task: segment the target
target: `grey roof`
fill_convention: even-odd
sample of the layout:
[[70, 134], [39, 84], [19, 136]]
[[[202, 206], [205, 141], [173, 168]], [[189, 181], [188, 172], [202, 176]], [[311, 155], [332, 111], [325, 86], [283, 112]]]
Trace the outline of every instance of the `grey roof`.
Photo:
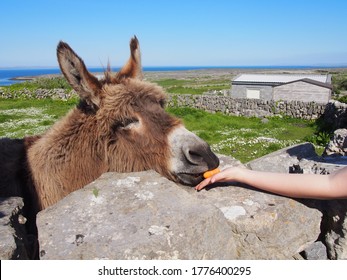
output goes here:
[[314, 81], [319, 82], [317, 83], [331, 84], [331, 75], [306, 74], [240, 74], [233, 80], [232, 84], [263, 84], [278, 85], [293, 82], [295, 81], [308, 79]]
[[330, 83], [326, 83], [320, 82], [316, 80], [314, 80], [307, 78], [303, 78], [305, 79], [296, 80], [286, 83], [275, 85], [275, 87], [283, 85], [292, 83], [301, 81], [304, 82], [318, 86], [327, 88], [332, 89], [332, 84]]

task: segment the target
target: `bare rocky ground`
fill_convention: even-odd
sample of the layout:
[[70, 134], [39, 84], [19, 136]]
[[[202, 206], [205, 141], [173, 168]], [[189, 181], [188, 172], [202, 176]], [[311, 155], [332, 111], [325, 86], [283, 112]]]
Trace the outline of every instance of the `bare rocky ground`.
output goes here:
[[[311, 69], [307, 70], [297, 69], [290, 70], [286, 69], [250, 69], [238, 68], [240, 69], [232, 68], [222, 68], [218, 69], [207, 69], [184, 71], [172, 71], [150, 72], [145, 72], [145, 78], [152, 80], [172, 78], [173, 79], [189, 79], [193, 78], [206, 79], [210, 79], [231, 78], [243, 73], [274, 74], [318, 74], [319, 69]], [[329, 69], [325, 69], [323, 70], [329, 71]], [[334, 71], [338, 71], [335, 68]]]
[[[278, 74], [318, 74], [335, 72], [341, 72], [347, 70], [344, 68], [305, 69], [261, 69], [235, 68], [215, 68], [211, 69], [187, 70], [181, 71], [145, 71], [144, 74], [145, 79], [151, 80], [172, 79], [199, 79], [203, 80], [216, 79], [231, 79], [239, 74], [244, 73], [259, 73]], [[30, 77], [19, 77], [13, 78], [16, 80], [30, 80], [38, 77], [36, 76]], [[52, 74], [50, 75], [43, 75], [39, 77], [52, 77], [61, 76], [58, 74]], [[104, 73], [92, 73], [97, 75], [101, 75]]]

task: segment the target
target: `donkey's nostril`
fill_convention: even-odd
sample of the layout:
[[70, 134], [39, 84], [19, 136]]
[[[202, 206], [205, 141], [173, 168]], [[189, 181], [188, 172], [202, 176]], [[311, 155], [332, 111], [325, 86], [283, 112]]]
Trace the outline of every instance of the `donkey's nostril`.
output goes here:
[[187, 150], [189, 151], [185, 153], [185, 155], [188, 161], [193, 165], [198, 165], [202, 163], [204, 159], [203, 160], [203, 156], [199, 153], [195, 151], [189, 150]]
[[198, 144], [198, 146], [195, 142], [194, 145], [185, 145], [182, 149], [184, 155], [186, 159], [190, 165], [199, 166], [209, 169], [213, 169], [219, 166], [219, 160], [217, 156], [211, 151], [209, 147], [206, 143], [202, 143]]

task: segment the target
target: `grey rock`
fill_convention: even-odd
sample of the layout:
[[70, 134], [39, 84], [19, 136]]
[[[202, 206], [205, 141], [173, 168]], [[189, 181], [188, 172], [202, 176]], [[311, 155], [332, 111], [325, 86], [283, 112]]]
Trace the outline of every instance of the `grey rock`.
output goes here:
[[81, 190], [73, 193], [57, 204], [39, 213], [37, 221], [39, 230], [40, 253], [41, 259], [195, 259], [230, 259], [236, 254], [236, 243], [231, 238], [225, 238], [224, 234], [231, 231], [230, 226], [224, 222], [223, 214], [216, 208], [209, 204], [201, 205], [196, 197], [190, 195], [186, 190], [163, 177], [153, 171], [126, 174], [106, 173], [93, 183]]
[[323, 175], [330, 174], [346, 166], [347, 164], [347, 157], [321, 157], [314, 160], [306, 159], [301, 159], [298, 164], [304, 173], [311, 174], [319, 174]]
[[323, 153], [323, 155], [334, 155], [347, 156], [347, 129], [338, 129], [334, 131], [334, 134], [332, 138], [326, 147]]
[[325, 125], [333, 130], [335, 130], [341, 128], [346, 128], [347, 126], [347, 104], [339, 102], [335, 100], [332, 100], [325, 106], [324, 111], [323, 120]]
[[261, 119], [261, 123], [266, 124], [269, 122], [269, 119], [268, 119], [264, 117], [264, 118]]
[[22, 209], [24, 205], [22, 198], [16, 197], [12, 197], [8, 198], [0, 198], [0, 260], [19, 259], [28, 259], [26, 248], [25, 226], [24, 228], [25, 218], [21, 214]]
[[306, 207], [304, 204], [294, 200], [257, 191], [244, 187], [231, 186], [228, 188], [214, 188], [209, 190], [207, 194], [200, 194], [200, 198], [204, 203], [208, 202], [214, 205], [222, 211], [227, 221], [232, 228], [232, 233], [237, 236], [238, 241], [238, 255], [233, 257], [237, 259], [289, 259], [297, 253], [303, 250], [318, 238], [320, 231], [321, 213], [318, 209]]
[[[219, 185], [197, 192], [192, 188], [176, 184], [151, 171], [125, 174], [107, 173], [84, 188], [71, 194], [55, 205], [39, 213], [37, 220], [38, 226], [41, 259], [291, 259], [295, 255], [316, 241], [320, 233], [321, 212], [313, 207], [308, 207], [298, 201], [254, 190], [246, 186], [231, 185], [227, 187]], [[220, 155], [221, 167], [241, 165], [237, 160]]]
[[310, 260], [326, 260], [328, 259], [327, 254], [327, 249], [325, 245], [320, 241], [317, 241], [307, 248], [306, 249], [304, 252], [305, 259]]
[[274, 172], [285, 173], [289, 173], [293, 165], [298, 165], [302, 159], [314, 160], [318, 160], [318, 155], [316, 154], [314, 146], [310, 143], [304, 143], [282, 149], [249, 162], [246, 164], [250, 169], [260, 171]]
[[325, 242], [327, 246], [328, 250], [328, 257], [331, 259], [347, 259], [347, 200], [333, 200], [328, 202], [327, 200], [325, 210], [326, 212], [324, 216], [324, 226], [323, 230], [325, 231]]

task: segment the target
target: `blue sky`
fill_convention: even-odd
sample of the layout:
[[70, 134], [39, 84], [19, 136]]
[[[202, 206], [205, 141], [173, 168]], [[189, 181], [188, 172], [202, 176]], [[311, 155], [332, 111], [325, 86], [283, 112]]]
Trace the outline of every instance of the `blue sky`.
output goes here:
[[343, 0], [305, 0], [262, 0], [196, 0], [109, 0], [70, 0], [32, 1], [4, 0], [0, 5], [0, 24], [1, 28], [0, 51], [0, 67], [39, 66], [56, 67], [56, 46], [59, 40], [64, 40], [81, 56], [89, 67], [101, 67], [106, 65], [109, 59], [112, 66], [121, 66], [129, 56], [128, 42], [134, 34], [140, 39], [143, 66], [242, 66], [265, 65], [347, 65], [347, 1]]

